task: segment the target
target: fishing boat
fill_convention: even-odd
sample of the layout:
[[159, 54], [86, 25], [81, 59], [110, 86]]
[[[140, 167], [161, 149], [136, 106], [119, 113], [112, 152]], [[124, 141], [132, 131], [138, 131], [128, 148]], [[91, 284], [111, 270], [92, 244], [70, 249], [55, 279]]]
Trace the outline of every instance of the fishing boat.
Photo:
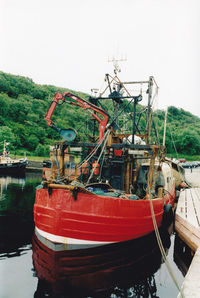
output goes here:
[[8, 144], [5, 140], [3, 146], [3, 151], [1, 155], [0, 156], [0, 174], [20, 174], [25, 172], [26, 167], [28, 163], [27, 158], [15, 159], [11, 158], [7, 149], [7, 146]]
[[[50, 163], [51, 168], [43, 172], [43, 181], [37, 188], [34, 209], [35, 230], [39, 235], [58, 246], [64, 244], [67, 249], [76, 250], [122, 242], [140, 238], [151, 233], [156, 229], [164, 225], [168, 226], [172, 221], [172, 208], [175, 197], [175, 181], [172, 171], [171, 163], [165, 159], [165, 147], [160, 145], [152, 119], [152, 103], [158, 88], [155, 79], [151, 76], [147, 81], [127, 82], [121, 81], [116, 70], [114, 76], [107, 74], [105, 78], [106, 84], [105, 89], [97, 96], [91, 96], [86, 100], [68, 91], [62, 94], [56, 93], [45, 116], [48, 126], [56, 130], [64, 140], [56, 142], [51, 152]], [[73, 129], [60, 129], [52, 120], [53, 114], [56, 107], [63, 103], [77, 107], [90, 114], [93, 120], [92, 129], [87, 141], [77, 141], [77, 132]], [[134, 86], [138, 85], [142, 88], [136, 94], [129, 91], [128, 86]], [[148, 103], [144, 106], [139, 104], [145, 97]], [[87, 122], [90, 117], [86, 116]]]

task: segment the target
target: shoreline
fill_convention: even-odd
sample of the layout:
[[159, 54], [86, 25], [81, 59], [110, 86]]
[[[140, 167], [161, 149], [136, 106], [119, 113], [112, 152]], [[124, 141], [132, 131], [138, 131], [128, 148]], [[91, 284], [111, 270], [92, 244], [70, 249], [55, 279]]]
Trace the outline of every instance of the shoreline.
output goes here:
[[34, 161], [28, 160], [28, 165], [26, 166], [26, 170], [31, 171], [42, 171], [43, 167], [43, 162], [38, 161]]

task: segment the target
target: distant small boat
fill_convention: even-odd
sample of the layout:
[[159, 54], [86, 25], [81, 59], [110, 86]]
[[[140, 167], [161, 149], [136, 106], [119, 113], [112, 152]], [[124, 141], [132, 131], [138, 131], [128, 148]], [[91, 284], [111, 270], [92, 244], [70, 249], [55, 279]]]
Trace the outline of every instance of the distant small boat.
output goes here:
[[1, 153], [0, 158], [0, 174], [15, 173], [20, 173], [24, 172], [28, 163], [27, 158], [15, 159], [14, 159], [9, 156], [9, 152], [6, 149], [7, 144], [5, 140], [4, 142], [2, 155]]

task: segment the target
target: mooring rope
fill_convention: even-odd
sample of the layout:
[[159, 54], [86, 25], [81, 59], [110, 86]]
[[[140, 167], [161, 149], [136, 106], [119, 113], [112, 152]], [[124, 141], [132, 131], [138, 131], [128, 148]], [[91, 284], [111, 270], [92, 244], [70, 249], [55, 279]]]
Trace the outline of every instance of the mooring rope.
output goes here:
[[184, 298], [181, 287], [180, 287], [176, 278], [170, 265], [166, 255], [165, 250], [163, 246], [162, 242], [158, 228], [156, 220], [155, 215], [152, 198], [151, 195], [150, 188], [150, 184], [148, 179], [148, 187], [149, 199], [151, 212], [152, 218], [153, 223], [156, 237], [161, 253], [167, 268], [169, 273], [170, 273], [171, 277], [180, 293], [182, 298]]

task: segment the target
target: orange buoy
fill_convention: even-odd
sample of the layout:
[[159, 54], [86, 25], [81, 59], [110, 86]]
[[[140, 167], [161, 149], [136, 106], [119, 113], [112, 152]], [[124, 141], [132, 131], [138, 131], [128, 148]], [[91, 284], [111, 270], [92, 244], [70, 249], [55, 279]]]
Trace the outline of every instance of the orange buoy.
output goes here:
[[96, 161], [95, 160], [92, 164], [92, 168], [94, 176], [95, 175], [99, 175], [100, 171], [100, 166], [98, 162]]
[[89, 164], [86, 160], [82, 165], [81, 169], [82, 167], [82, 174], [86, 175], [89, 174]]

